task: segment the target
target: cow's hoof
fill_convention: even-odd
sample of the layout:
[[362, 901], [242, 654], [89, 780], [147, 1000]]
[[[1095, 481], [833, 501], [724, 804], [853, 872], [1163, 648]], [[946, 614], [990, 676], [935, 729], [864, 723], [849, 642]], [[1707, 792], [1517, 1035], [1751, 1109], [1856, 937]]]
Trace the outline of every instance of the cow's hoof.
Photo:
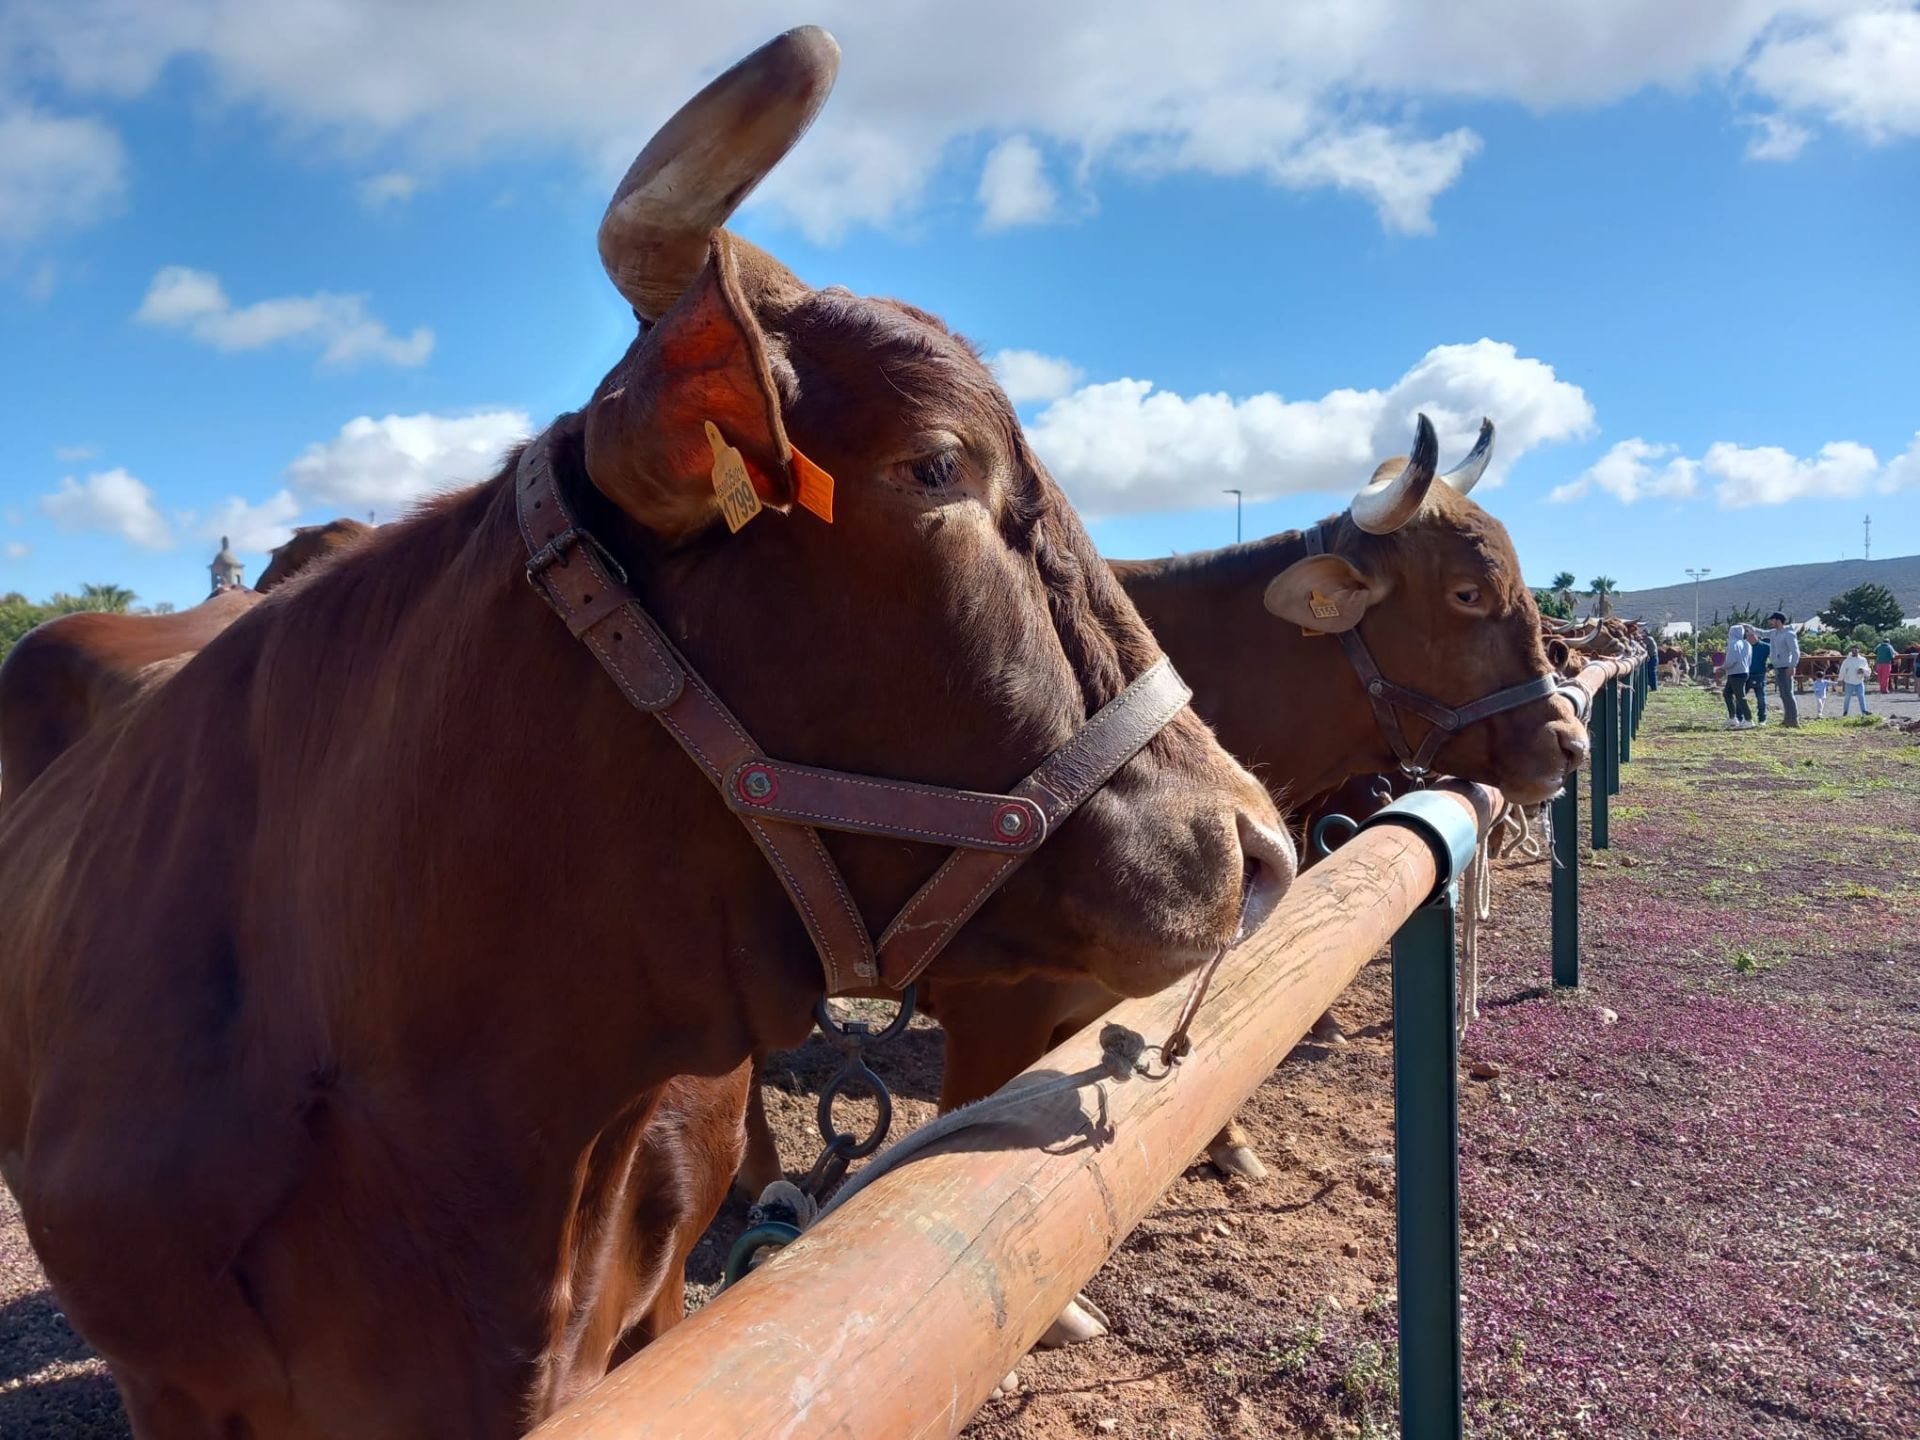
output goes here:
[[993, 1395], [998, 1398], [1005, 1398], [1018, 1394], [1021, 1389], [1021, 1381], [1017, 1370], [1010, 1370], [994, 1388]]
[[1049, 1349], [1060, 1348], [1098, 1338], [1109, 1333], [1109, 1322], [1103, 1312], [1082, 1293], [1072, 1300], [1037, 1343], [1037, 1348]]
[[1222, 1173], [1249, 1181], [1260, 1181], [1266, 1179], [1270, 1173], [1248, 1144], [1236, 1141], [1216, 1140], [1208, 1149], [1209, 1159]]
[[1320, 1043], [1328, 1045], [1343, 1045], [1347, 1043], [1347, 1038], [1333, 1012], [1329, 1011], [1322, 1014], [1311, 1029], [1312, 1038]]

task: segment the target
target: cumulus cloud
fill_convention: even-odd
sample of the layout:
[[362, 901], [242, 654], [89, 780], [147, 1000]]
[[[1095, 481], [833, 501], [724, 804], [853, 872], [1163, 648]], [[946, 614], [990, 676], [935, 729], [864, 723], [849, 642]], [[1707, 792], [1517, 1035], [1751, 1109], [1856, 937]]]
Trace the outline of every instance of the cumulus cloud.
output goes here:
[[1722, 441], [1710, 446], [1701, 462], [1704, 469], [1719, 480], [1714, 492], [1721, 507], [1732, 508], [1778, 504], [1797, 499], [1850, 497], [1863, 493], [1881, 468], [1872, 449], [1852, 441], [1828, 442], [1814, 457], [1800, 458], [1777, 446], [1745, 447]]
[[1045, 158], [1030, 138], [1017, 134], [997, 144], [985, 159], [976, 197], [982, 209], [982, 228], [992, 231], [1045, 222], [1058, 216], [1058, 193], [1047, 174]]
[[1916, 431], [1911, 443], [1905, 452], [1888, 463], [1880, 478], [1879, 489], [1888, 493], [1911, 489], [1920, 490], [1920, 431]]
[[1017, 405], [1058, 399], [1071, 391], [1084, 377], [1083, 369], [1067, 360], [1027, 349], [1005, 348], [987, 357], [987, 362], [1011, 400]]
[[[1018, 144], [1055, 158], [1086, 189], [1105, 171], [1172, 169], [1260, 177], [1290, 188], [1333, 186], [1368, 198], [1388, 226], [1417, 231], [1480, 143], [1470, 132], [1424, 122], [1429, 100], [1504, 100], [1542, 109], [1602, 104], [1653, 85], [1685, 90], [1716, 83], [1807, 120], [1830, 120], [1872, 136], [1912, 133], [1911, 9], [1865, 0], [1623, 0], [1603, 5], [1504, 0], [1442, 8], [1406, 0], [1291, 7], [1284, 19], [1238, 0], [1112, 0], [1098, 8], [988, 0], [960, 7], [928, 0], [874, 6], [824, 0], [818, 17], [836, 31], [847, 56], [837, 95], [813, 133], [763, 190], [763, 200], [817, 238], [909, 217], [944, 170], [983, 136], [1022, 137], [997, 147], [996, 183], [970, 175], [988, 193], [1037, 173]], [[595, 0], [432, 0], [402, 7], [371, 0], [266, 8], [247, 0], [173, 0], [164, 6], [113, 0], [14, 0], [0, 45], [0, 63], [77, 96], [124, 99], [149, 89], [164, 71], [202, 77], [212, 95], [354, 156], [376, 143], [408, 164], [470, 163], [525, 144], [570, 148], [607, 177], [616, 176], [668, 109], [725, 64], [792, 21], [789, 9], [763, 0], [708, 7], [607, 6]]]
[[1128, 378], [1084, 386], [1048, 404], [1027, 431], [1038, 453], [1079, 505], [1091, 514], [1178, 509], [1212, 501], [1223, 486], [1239, 486], [1250, 501], [1298, 491], [1350, 492], [1365, 483], [1380, 460], [1408, 449], [1417, 413], [1426, 413], [1439, 431], [1444, 464], [1452, 464], [1472, 446], [1482, 416], [1494, 417], [1500, 436], [1484, 487], [1497, 485], [1516, 459], [1540, 445], [1579, 438], [1593, 432], [1594, 410], [1579, 386], [1558, 378], [1550, 364], [1518, 354], [1510, 344], [1486, 340], [1435, 348], [1385, 389], [1336, 389], [1319, 398], [1292, 400], [1273, 392], [1237, 397], [1217, 393], [1188, 397], [1155, 388], [1151, 381]]
[[422, 497], [491, 477], [497, 471], [505, 451], [532, 432], [528, 414], [516, 409], [458, 416], [432, 414], [361, 416], [347, 422], [332, 439], [311, 445], [286, 468], [285, 480], [304, 503], [356, 516], [371, 508], [389, 513]]
[[1796, 113], [1819, 115], [1876, 143], [1920, 136], [1920, 9], [1907, 4], [1857, 6], [1823, 24], [1800, 28], [1767, 41], [1745, 69], [1746, 78], [1755, 90]]
[[1600, 460], [1572, 481], [1555, 488], [1546, 499], [1557, 504], [1581, 498], [1595, 487], [1629, 505], [1642, 498], [1682, 498], [1697, 494], [1700, 462], [1678, 455], [1676, 446], [1651, 443], [1637, 437], [1616, 443]]
[[404, 338], [391, 333], [386, 324], [368, 312], [364, 295], [319, 293], [309, 296], [273, 298], [235, 307], [215, 274], [182, 266], [167, 266], [157, 272], [134, 318], [142, 323], [180, 330], [223, 351], [251, 350], [285, 342], [319, 347], [322, 364], [345, 367], [370, 359], [408, 367], [424, 363], [433, 348], [433, 332], [421, 326]]
[[[9, 108], [0, 100], [0, 246], [18, 246], [97, 221], [117, 207], [125, 193], [125, 150], [115, 130], [91, 116], [59, 115], [26, 105]], [[43, 287], [50, 295], [53, 271], [47, 269]]]
[[151, 488], [121, 467], [88, 475], [83, 481], [73, 476], [64, 477], [55, 491], [40, 498], [40, 508], [62, 531], [95, 531], [115, 534], [143, 548], [164, 549], [175, 544], [171, 528], [155, 506]]
[[283, 489], [264, 501], [253, 503], [239, 497], [228, 497], [211, 510], [200, 527], [200, 534], [207, 539], [228, 538], [236, 551], [269, 552], [291, 537], [293, 526], [303, 508], [302, 502], [289, 491]]
[[410, 200], [420, 189], [418, 177], [402, 171], [390, 171], [363, 179], [358, 189], [359, 200], [365, 208], [376, 209]]

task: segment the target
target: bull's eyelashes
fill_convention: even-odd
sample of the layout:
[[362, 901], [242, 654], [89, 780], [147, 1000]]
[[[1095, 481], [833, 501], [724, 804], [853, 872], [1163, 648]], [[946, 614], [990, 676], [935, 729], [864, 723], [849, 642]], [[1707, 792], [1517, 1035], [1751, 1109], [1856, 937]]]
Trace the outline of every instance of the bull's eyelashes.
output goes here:
[[1483, 609], [1482, 600], [1482, 592], [1478, 586], [1469, 585], [1455, 587], [1452, 594], [1453, 601], [1462, 608], [1476, 613]]
[[928, 492], [941, 492], [951, 488], [961, 476], [962, 464], [959, 449], [949, 447], [909, 462], [905, 468], [915, 483]]

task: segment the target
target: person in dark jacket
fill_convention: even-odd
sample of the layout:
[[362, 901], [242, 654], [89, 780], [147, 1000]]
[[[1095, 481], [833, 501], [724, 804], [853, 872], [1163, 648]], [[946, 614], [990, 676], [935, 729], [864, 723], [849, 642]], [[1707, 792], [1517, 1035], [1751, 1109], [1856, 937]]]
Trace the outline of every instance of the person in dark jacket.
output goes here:
[[1766, 722], [1768, 666], [1771, 644], [1766, 632], [1748, 626], [1752, 638], [1748, 688], [1756, 713], [1755, 724], [1762, 725]]

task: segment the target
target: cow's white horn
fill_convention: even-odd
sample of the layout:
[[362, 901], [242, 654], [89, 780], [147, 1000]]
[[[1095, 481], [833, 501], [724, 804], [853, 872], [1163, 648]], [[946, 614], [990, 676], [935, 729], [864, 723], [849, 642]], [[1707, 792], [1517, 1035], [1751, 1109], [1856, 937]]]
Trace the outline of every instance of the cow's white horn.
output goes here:
[[1370, 534], [1387, 534], [1397, 530], [1418, 513], [1436, 477], [1437, 439], [1433, 426], [1423, 413], [1417, 419], [1415, 443], [1411, 454], [1395, 472], [1383, 474], [1393, 462], [1384, 463], [1376, 472], [1373, 481], [1356, 495], [1350, 507], [1351, 517], [1358, 528]]
[[841, 55], [836, 40], [822, 28], [807, 26], [785, 32], [735, 64], [688, 101], [647, 143], [617, 188], [600, 227], [598, 241], [602, 261], [614, 285], [644, 319], [657, 319], [679, 299], [705, 262], [712, 235], [809, 128], [832, 89]]
[[1495, 435], [1495, 427], [1490, 418], [1483, 418], [1476, 443], [1461, 463], [1441, 476], [1461, 495], [1469, 493], [1484, 473], [1490, 461]]

